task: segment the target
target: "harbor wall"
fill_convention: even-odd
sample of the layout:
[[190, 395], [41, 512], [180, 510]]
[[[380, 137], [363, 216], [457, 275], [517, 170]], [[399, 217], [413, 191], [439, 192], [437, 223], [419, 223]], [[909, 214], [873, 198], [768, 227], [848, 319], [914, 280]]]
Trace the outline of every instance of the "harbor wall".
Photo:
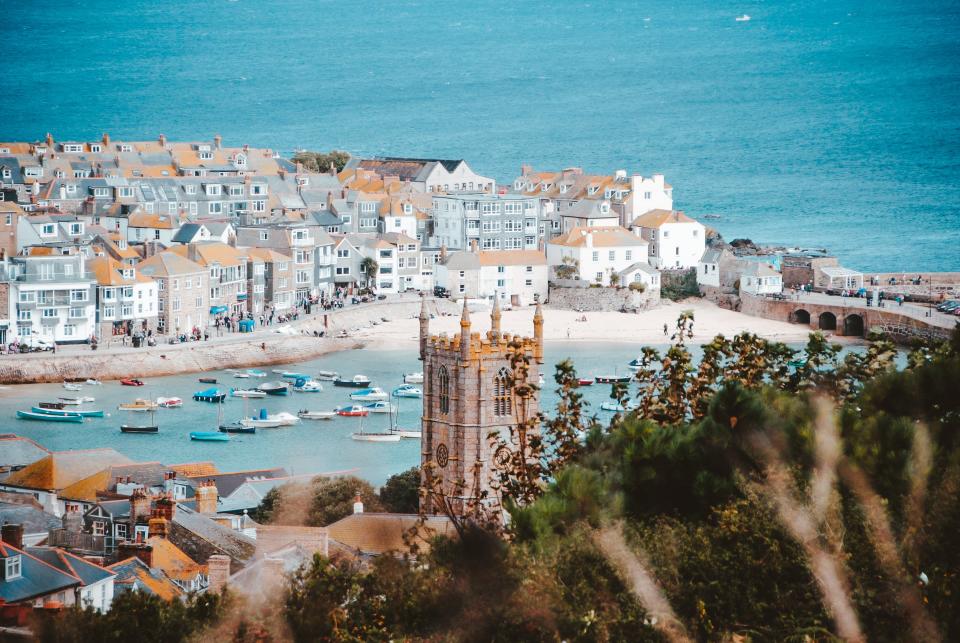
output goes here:
[[[335, 336], [342, 331], [350, 332], [378, 321], [411, 317], [420, 313], [419, 300], [399, 302], [378, 302], [356, 306], [325, 314], [318, 314], [285, 327], [285, 333], [277, 333], [270, 329], [250, 334], [233, 334], [208, 341], [140, 348], [122, 347], [105, 348], [95, 351], [83, 349], [53, 353], [37, 353], [0, 356], [0, 384], [40, 383], [79, 379], [115, 380], [133, 377], [142, 378], [226, 369], [256, 367], [292, 363], [316, 358], [332, 352], [362, 348], [363, 342], [347, 337], [339, 338]], [[442, 300], [428, 300], [428, 310], [437, 315], [457, 313], [456, 303]], [[327, 337], [315, 337], [313, 332], [326, 329]]]

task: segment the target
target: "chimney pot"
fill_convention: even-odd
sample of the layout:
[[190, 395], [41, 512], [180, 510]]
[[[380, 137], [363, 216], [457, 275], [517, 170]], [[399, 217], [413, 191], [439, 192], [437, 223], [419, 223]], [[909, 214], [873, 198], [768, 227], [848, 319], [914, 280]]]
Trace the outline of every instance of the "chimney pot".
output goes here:
[[358, 492], [355, 497], [355, 501], [353, 505], [353, 514], [362, 514], [364, 511], [364, 506], [361, 498]]
[[23, 524], [4, 524], [0, 530], [0, 540], [18, 549], [23, 549]]
[[165, 147], [166, 147], [167, 143], [167, 139], [165, 135], [164, 134], [160, 134], [158, 138], [158, 142], [160, 146]]

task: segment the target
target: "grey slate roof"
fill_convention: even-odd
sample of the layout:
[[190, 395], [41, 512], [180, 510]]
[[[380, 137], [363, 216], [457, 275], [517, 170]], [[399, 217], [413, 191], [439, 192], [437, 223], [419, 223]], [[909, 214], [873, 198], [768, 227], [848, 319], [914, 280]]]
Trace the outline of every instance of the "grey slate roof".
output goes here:
[[723, 251], [723, 249], [707, 248], [704, 253], [700, 261], [702, 263], [718, 263]]
[[7, 543], [0, 541], [0, 560], [17, 555], [21, 555], [21, 577], [13, 580], [0, 580], [0, 598], [9, 603], [15, 603], [47, 595], [80, 585], [81, 581], [75, 577], [49, 565], [25, 551], [18, 549]]
[[27, 547], [26, 551], [37, 558], [63, 572], [78, 577], [84, 586], [92, 584], [113, 576], [113, 573], [99, 566], [89, 562], [62, 549], [47, 547]]
[[463, 252], [455, 252], [448, 254], [443, 264], [448, 270], [474, 270], [480, 268], [480, 261], [478, 253], [462, 251]]
[[25, 535], [46, 534], [51, 528], [60, 528], [62, 524], [60, 519], [34, 506], [16, 503], [0, 502], [0, 525], [7, 524], [19, 524], [23, 526]]
[[196, 562], [205, 564], [211, 554], [224, 554], [231, 558], [231, 570], [238, 570], [254, 555], [256, 548], [255, 540], [220, 524], [213, 520], [186, 507], [181, 502], [175, 511], [168, 539]]
[[199, 233], [202, 224], [194, 223], [184, 223], [178, 230], [171, 240], [174, 243], [191, 243]]
[[28, 438], [11, 434], [0, 434], [0, 467], [20, 468], [48, 456], [50, 451]]
[[284, 469], [279, 467], [269, 469], [223, 473], [210, 476], [203, 476], [188, 478], [189, 483], [195, 487], [208, 480], [212, 480], [217, 487], [219, 496], [228, 496], [234, 492], [238, 487], [249, 480], [255, 480], [273, 478], [288, 477], [289, 473]]

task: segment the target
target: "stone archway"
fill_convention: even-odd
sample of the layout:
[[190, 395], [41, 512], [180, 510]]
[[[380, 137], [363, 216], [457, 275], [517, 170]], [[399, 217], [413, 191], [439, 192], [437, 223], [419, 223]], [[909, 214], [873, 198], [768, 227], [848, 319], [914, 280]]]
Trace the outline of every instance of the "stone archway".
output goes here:
[[865, 333], [865, 323], [863, 317], [858, 314], [848, 314], [843, 321], [843, 332], [844, 336], [850, 336], [863, 337]]
[[790, 314], [788, 321], [795, 323], [803, 324], [808, 325], [810, 324], [811, 317], [809, 312], [803, 309], [798, 309]]
[[837, 327], [837, 319], [835, 314], [831, 312], [824, 312], [819, 315], [819, 329], [822, 330], [836, 331]]

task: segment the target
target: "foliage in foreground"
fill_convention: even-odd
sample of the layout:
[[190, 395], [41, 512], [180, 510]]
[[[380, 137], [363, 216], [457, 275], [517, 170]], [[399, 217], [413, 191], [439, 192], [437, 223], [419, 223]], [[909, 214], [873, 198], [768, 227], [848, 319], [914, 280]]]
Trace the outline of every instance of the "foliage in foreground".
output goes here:
[[[831, 640], [841, 637], [888, 641], [960, 639], [960, 549], [955, 545], [960, 526], [960, 332], [951, 343], [912, 350], [904, 370], [894, 370], [890, 346], [878, 342], [862, 353], [843, 355], [816, 333], [800, 354], [748, 335], [714, 339], [696, 365], [684, 345], [692, 318], [680, 318], [672, 347], [663, 354], [646, 352], [635, 412], [615, 416], [606, 428], [594, 420], [576, 388], [572, 364], [560, 364], [556, 376], [561, 398], [555, 416], [518, 419], [516, 432], [539, 426], [540, 433], [528, 433], [526, 458], [512, 459], [499, 474], [499, 488], [512, 517], [508, 529], [484, 529], [485, 522], [462, 521], [459, 539], [438, 541], [414, 561], [384, 556], [364, 567], [351, 560], [317, 558], [292, 578], [279, 610], [285, 627], [260, 636], [300, 640], [609, 641], [665, 640], [673, 631], [695, 640]], [[621, 564], [599, 533], [620, 532], [630, 565]], [[241, 618], [234, 632], [262, 631]], [[92, 617], [83, 627], [105, 627]]]

